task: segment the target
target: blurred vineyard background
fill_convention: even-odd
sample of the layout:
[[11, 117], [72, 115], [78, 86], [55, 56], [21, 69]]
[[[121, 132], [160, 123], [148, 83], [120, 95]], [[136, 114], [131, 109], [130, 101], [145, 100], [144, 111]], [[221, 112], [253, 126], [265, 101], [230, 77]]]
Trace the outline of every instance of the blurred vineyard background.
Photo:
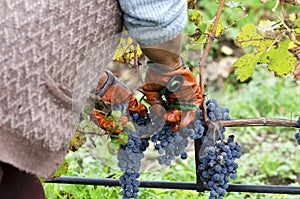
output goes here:
[[[290, 76], [277, 78], [263, 67], [257, 67], [252, 78], [243, 83], [237, 81], [234, 69], [231, 65], [237, 58], [246, 53], [234, 44], [234, 39], [243, 25], [250, 23], [257, 24], [259, 20], [264, 19], [277, 20], [277, 15], [272, 12], [275, 2], [270, 0], [250, 0], [235, 4], [236, 8], [226, 7], [222, 13], [222, 26], [228, 28], [219, 40], [214, 43], [205, 71], [208, 98], [215, 98], [220, 105], [230, 108], [231, 119], [248, 118], [265, 116], [295, 119], [300, 115], [300, 82], [294, 82]], [[227, 128], [226, 135], [235, 134], [237, 141], [243, 147], [242, 158], [238, 161], [239, 167], [238, 172], [239, 178], [231, 183], [248, 184], [260, 184], [289, 185], [300, 186], [300, 151], [294, 136], [296, 129], [279, 127], [243, 127], [239, 128]], [[107, 137], [101, 136], [87, 135], [85, 144], [76, 152], [71, 152], [65, 157], [69, 165], [68, 170], [62, 175], [67, 176], [110, 178], [117, 178], [122, 174], [117, 165], [116, 156], [112, 156], [107, 149]], [[195, 156], [192, 142], [187, 149], [189, 156], [187, 160], [177, 160], [168, 167], [158, 165], [157, 154], [148, 149], [142, 163], [140, 180], [161, 180], [187, 182], [196, 182], [195, 165]], [[77, 199], [108, 199], [121, 198], [121, 187], [84, 186], [44, 183], [46, 194], [49, 199], [60, 199], [64, 198]], [[159, 199], [163, 198], [170, 199], [181, 198], [185, 199], [200, 198], [208, 198], [208, 193], [199, 193], [195, 191], [140, 188], [139, 199]], [[186, 26], [182, 54], [185, 60], [196, 76], [198, 76], [198, 66], [201, 55], [200, 50], [194, 50], [190, 35], [195, 33], [195, 26], [191, 22]], [[134, 91], [141, 85], [133, 69], [123, 64], [115, 63], [108, 67]], [[300, 198], [294, 195], [258, 194], [250, 193], [228, 193], [226, 198], [231, 199], [239, 198], [286, 199]], [[204, 20], [213, 19], [216, 13], [218, 4], [209, 0], [202, 0], [199, 5]], [[299, 7], [290, 5], [286, 7], [286, 12], [300, 12]], [[141, 66], [142, 75], [145, 67]], [[141, 97], [138, 91], [136, 96]]]

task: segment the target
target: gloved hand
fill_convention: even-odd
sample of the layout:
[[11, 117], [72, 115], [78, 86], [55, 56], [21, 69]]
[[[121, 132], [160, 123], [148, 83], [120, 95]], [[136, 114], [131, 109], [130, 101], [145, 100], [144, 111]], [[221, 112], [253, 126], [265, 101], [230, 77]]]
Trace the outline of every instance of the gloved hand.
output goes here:
[[179, 126], [184, 127], [188, 126], [191, 121], [193, 121], [196, 113], [203, 101], [203, 92], [200, 88], [196, 82], [194, 77], [190, 70], [186, 67], [182, 66], [172, 71], [162, 71], [154, 64], [150, 64], [149, 68], [147, 69], [145, 79], [145, 83], [142, 88], [146, 96], [148, 101], [151, 105], [158, 104], [163, 105], [162, 96], [164, 95], [169, 107], [166, 112], [165, 116], [165, 120], [171, 123], [171, 130], [174, 132], [178, 130]]
[[[137, 101], [130, 90], [118, 79], [109, 71], [107, 69], [101, 76], [96, 89], [95, 94], [97, 98], [95, 102], [95, 107], [91, 114], [92, 120], [97, 124], [103, 129], [109, 132], [114, 133], [120, 133], [122, 129], [118, 126], [116, 122], [114, 121], [107, 120], [107, 117], [111, 111], [111, 107], [115, 104], [120, 104], [124, 102], [128, 102], [128, 109], [131, 114], [137, 113], [141, 116], [143, 116], [147, 113], [147, 109], [144, 105]], [[127, 115], [121, 115], [121, 122], [124, 126], [128, 121]]]
[[153, 63], [148, 65], [149, 66], [146, 72], [145, 83], [142, 88], [146, 96], [148, 101], [152, 106], [154, 112], [160, 112], [159, 107], [162, 109], [162, 106], [154, 106], [152, 105], [158, 104], [163, 105], [162, 96], [164, 95], [167, 102], [167, 111], [165, 115], [165, 120], [171, 123], [171, 130], [174, 132], [178, 130], [179, 126], [186, 127], [194, 118], [196, 113], [203, 101], [203, 92], [197, 84], [193, 75], [190, 70], [186, 68], [180, 55], [182, 40], [182, 34], [180, 33], [173, 39], [163, 43], [148, 45], [140, 45], [144, 53]]

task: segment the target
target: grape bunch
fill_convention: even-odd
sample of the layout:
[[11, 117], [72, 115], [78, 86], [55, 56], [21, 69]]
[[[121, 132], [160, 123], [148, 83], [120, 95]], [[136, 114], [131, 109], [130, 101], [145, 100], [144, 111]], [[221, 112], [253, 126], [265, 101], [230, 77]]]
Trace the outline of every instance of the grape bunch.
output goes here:
[[[213, 99], [209, 99], [206, 103], [207, 109], [207, 113], [211, 121], [214, 122], [218, 120], [230, 120], [230, 111], [228, 108], [220, 107], [217, 102], [217, 101]], [[225, 134], [224, 134], [226, 130], [223, 126], [221, 129], [220, 127], [220, 134], [216, 134], [214, 139], [216, 140], [223, 139], [225, 138]]]
[[172, 132], [170, 125], [166, 124], [163, 128], [151, 137], [151, 140], [154, 144], [155, 148], [161, 156], [158, 157], [159, 164], [170, 165], [172, 160], [174, 160], [176, 156], [180, 156], [182, 160], [187, 158], [187, 154], [184, 149], [187, 147], [189, 140], [187, 139], [198, 139], [202, 138], [204, 132], [204, 128], [202, 125], [203, 116], [201, 110], [197, 111], [195, 119], [187, 127], [181, 128], [176, 132]]
[[138, 198], [138, 196], [140, 181], [136, 179], [139, 178], [140, 174], [138, 173], [131, 173], [125, 172], [122, 176], [121, 175], [119, 179], [122, 189], [122, 198]]
[[201, 179], [207, 187], [211, 190], [209, 199], [213, 199], [217, 198], [220, 199], [224, 198], [228, 184], [230, 178], [234, 180], [238, 178], [237, 173], [238, 166], [235, 162], [235, 158], [236, 159], [241, 157], [241, 146], [237, 144], [234, 140], [234, 136], [232, 135], [228, 137], [227, 142], [222, 140], [218, 140], [213, 146], [206, 147], [204, 151], [204, 155], [199, 156], [200, 164], [197, 171], [201, 174]]
[[184, 150], [188, 144], [188, 135], [186, 134], [182, 134], [178, 132], [172, 132], [170, 127], [169, 125], [165, 125], [159, 132], [151, 137], [151, 141], [154, 143], [154, 147], [158, 152], [161, 156], [158, 157], [158, 161], [160, 165], [161, 164], [170, 165], [172, 160], [174, 160], [176, 156], [183, 155], [183, 157], [185, 157]]
[[117, 155], [119, 169], [120, 168], [124, 173], [119, 179], [122, 189], [122, 194], [123, 198], [137, 198], [138, 196], [139, 189], [138, 188], [140, 182], [136, 179], [140, 176], [140, 170], [141, 160], [144, 156], [143, 152], [146, 150], [149, 145], [149, 138], [142, 138], [142, 139], [135, 135], [134, 136], [134, 132], [128, 129], [124, 128], [124, 129], [128, 134], [128, 140], [127, 144], [123, 145], [121, 145]]
[[212, 99], [209, 99], [206, 103], [207, 109], [207, 113], [211, 121], [212, 120], [214, 122], [218, 120], [230, 120], [230, 110], [228, 108], [224, 108], [219, 106], [216, 100]]
[[[198, 170], [201, 174], [203, 180], [211, 190], [211, 198], [216, 198], [217, 194], [221, 198], [225, 195], [229, 180], [229, 175], [232, 179], [236, 179], [237, 164], [233, 161], [237, 158], [241, 157], [241, 147], [234, 141], [234, 137], [230, 136], [226, 142], [223, 141], [225, 128], [219, 128], [216, 134], [213, 128], [208, 128], [203, 126], [203, 115], [202, 110], [197, 110], [195, 119], [187, 127], [181, 128], [176, 132], [172, 132], [170, 124], [163, 121], [160, 117], [154, 114], [150, 111], [145, 117], [133, 112], [132, 116], [127, 112], [121, 111], [127, 114], [129, 119], [134, 125], [134, 130], [126, 127], [122, 130], [128, 133], [128, 142], [120, 147], [117, 157], [118, 161], [118, 165], [124, 173], [119, 179], [122, 189], [122, 194], [123, 198], [137, 198], [138, 196], [140, 182], [139, 181], [141, 160], [144, 156], [143, 152], [147, 149], [151, 140], [154, 144], [154, 148], [160, 155], [158, 159], [159, 164], [171, 165], [172, 160], [179, 156], [183, 159], [187, 159], [187, 153], [184, 151], [188, 144], [189, 139], [201, 139], [205, 150], [204, 155], [200, 156], [200, 165]], [[216, 120], [226, 120], [230, 119], [229, 113], [229, 109], [220, 107], [216, 101], [211, 99], [207, 101], [207, 112], [213, 124]], [[125, 110], [124, 106], [115, 106], [115, 109]], [[206, 128], [207, 132], [204, 134]]]
[[221, 199], [225, 196], [228, 185], [230, 178], [234, 180], [238, 178], [237, 173], [238, 166], [234, 160], [241, 157], [241, 149], [243, 148], [234, 141], [234, 136], [230, 135], [226, 141], [224, 141], [226, 128], [218, 126], [215, 122], [218, 120], [230, 120], [230, 112], [228, 108], [224, 108], [219, 106], [216, 100], [210, 99], [206, 102], [207, 108], [207, 112], [211, 122], [206, 132], [206, 135], [201, 138], [202, 142], [202, 147], [204, 148], [204, 152], [200, 154], [199, 160], [200, 162], [198, 169], [198, 171], [201, 175], [201, 179], [207, 187], [211, 190], [209, 199], [214, 199], [216, 198]]

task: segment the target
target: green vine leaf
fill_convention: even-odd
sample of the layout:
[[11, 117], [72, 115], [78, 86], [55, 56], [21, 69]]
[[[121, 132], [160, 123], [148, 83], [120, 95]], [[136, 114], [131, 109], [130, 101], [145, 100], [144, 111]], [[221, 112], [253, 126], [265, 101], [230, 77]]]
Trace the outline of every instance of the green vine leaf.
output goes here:
[[126, 132], [122, 132], [118, 134], [118, 137], [120, 144], [127, 144], [128, 142], [128, 134]]
[[242, 82], [246, 80], [253, 75], [255, 67], [259, 61], [261, 54], [262, 53], [252, 53], [244, 55], [232, 64], [232, 65], [238, 68], [234, 71], [237, 75], [237, 79], [241, 81]]
[[294, 56], [289, 50], [291, 41], [284, 33], [280, 28], [279, 24], [275, 22], [267, 20], [261, 20], [258, 26], [252, 24], [248, 24], [242, 27], [242, 31], [238, 35], [236, 39], [236, 44], [244, 48], [251, 46], [253, 47], [253, 52], [249, 54], [243, 56], [238, 59], [233, 65], [233, 66], [237, 67], [236, 71], [237, 77], [240, 81], [244, 81], [253, 75], [254, 70], [258, 63], [264, 65], [277, 76], [282, 76], [291, 73], [295, 67], [297, 60]]
[[107, 146], [108, 146], [108, 150], [110, 154], [115, 155], [118, 153], [119, 148], [121, 144], [120, 140], [115, 138], [112, 138], [110, 142], [109, 142]]
[[242, 47], [254, 46], [256, 47], [260, 46], [262, 41], [264, 41], [264, 37], [260, 34], [258, 32], [255, 25], [251, 24], [248, 24], [242, 27], [242, 31], [238, 34], [236, 40], [236, 44]]
[[281, 76], [285, 75], [291, 72], [292, 72], [295, 67], [297, 60], [292, 53], [291, 53], [287, 50], [290, 42], [289, 40], [284, 40], [286, 41], [280, 42], [278, 43], [278, 47], [274, 46], [267, 52], [264, 52], [261, 57], [262, 63], [264, 63], [268, 64], [267, 68], [271, 71], [274, 71], [276, 75]]

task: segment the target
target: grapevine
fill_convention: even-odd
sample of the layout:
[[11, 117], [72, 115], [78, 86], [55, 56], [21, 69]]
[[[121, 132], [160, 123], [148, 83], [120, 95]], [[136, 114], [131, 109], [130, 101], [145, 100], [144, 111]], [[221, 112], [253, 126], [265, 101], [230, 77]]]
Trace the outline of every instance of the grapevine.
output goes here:
[[[146, 116], [141, 116], [135, 113], [131, 114], [125, 109], [129, 106], [125, 103], [121, 104], [115, 104], [112, 109], [112, 112], [121, 112], [126, 115], [133, 124], [134, 128], [123, 127], [122, 131], [128, 135], [127, 139], [123, 139], [123, 143], [119, 141], [121, 134], [111, 134], [112, 144], [116, 139], [119, 146], [117, 154], [118, 166], [124, 174], [119, 177], [119, 181], [122, 188], [122, 198], [137, 198], [138, 196], [140, 182], [139, 181], [141, 161], [144, 157], [144, 153], [149, 147], [149, 141], [154, 142], [154, 149], [159, 153], [158, 162], [160, 164], [170, 165], [177, 156], [183, 159], [187, 159], [187, 154], [185, 150], [188, 144], [189, 140], [202, 139], [204, 150], [204, 154], [199, 154], [200, 162], [208, 155], [207, 150], [215, 147], [224, 147], [215, 151], [215, 164], [211, 164], [210, 169], [204, 163], [198, 168], [198, 172], [205, 173], [215, 167], [226, 167], [227, 170], [223, 169], [223, 173], [220, 176], [222, 180], [217, 182], [215, 177], [208, 176], [202, 180], [207, 183], [208, 188], [209, 187], [213, 177], [216, 188], [218, 182], [218, 188], [222, 188], [222, 194], [219, 189], [213, 189], [211, 186], [211, 195], [214, 195], [214, 191], [218, 191], [219, 199], [226, 191], [228, 181], [227, 179], [230, 174], [232, 179], [236, 179], [236, 174], [237, 166], [233, 159], [241, 157], [241, 147], [234, 142], [234, 138], [230, 136], [227, 142], [223, 141], [225, 137], [225, 128], [221, 128], [217, 125], [213, 123], [216, 129], [205, 127], [203, 119], [203, 109], [197, 111], [195, 119], [186, 128], [181, 128], [176, 132], [172, 132], [169, 124], [167, 122], [161, 127], [157, 124], [161, 123], [160, 118], [154, 115], [150, 111]], [[211, 99], [206, 102], [207, 106], [207, 111], [213, 121], [224, 120], [230, 119], [229, 113], [229, 109], [220, 107], [216, 101]], [[223, 154], [224, 165], [216, 163], [220, 160], [220, 154]], [[211, 135], [215, 136], [211, 140]]]

